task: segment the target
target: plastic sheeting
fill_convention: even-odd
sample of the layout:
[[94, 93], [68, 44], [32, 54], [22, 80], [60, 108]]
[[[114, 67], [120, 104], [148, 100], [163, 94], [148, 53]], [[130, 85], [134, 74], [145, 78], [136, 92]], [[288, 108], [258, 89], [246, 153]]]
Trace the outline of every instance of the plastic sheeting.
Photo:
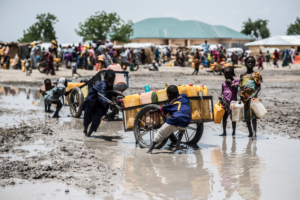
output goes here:
[[155, 47], [155, 45], [151, 43], [127, 43], [129, 44], [125, 44], [124, 47], [125, 48], [142, 48]]
[[275, 45], [300, 45], [300, 35], [296, 35], [294, 36], [275, 36], [271, 37], [261, 40], [248, 43], [245, 44], [245, 46], [258, 46]]

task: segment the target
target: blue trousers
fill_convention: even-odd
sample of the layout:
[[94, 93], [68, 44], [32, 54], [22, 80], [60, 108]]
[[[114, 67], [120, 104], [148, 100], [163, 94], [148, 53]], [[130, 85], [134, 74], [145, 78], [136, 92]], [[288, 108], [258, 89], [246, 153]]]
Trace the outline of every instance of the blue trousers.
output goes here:
[[86, 130], [88, 127], [90, 123], [91, 125], [90, 129], [96, 132], [101, 122], [101, 118], [106, 114], [105, 108], [102, 105], [102, 104], [87, 100], [83, 103], [86, 104], [83, 106], [84, 110], [84, 117], [83, 124]]

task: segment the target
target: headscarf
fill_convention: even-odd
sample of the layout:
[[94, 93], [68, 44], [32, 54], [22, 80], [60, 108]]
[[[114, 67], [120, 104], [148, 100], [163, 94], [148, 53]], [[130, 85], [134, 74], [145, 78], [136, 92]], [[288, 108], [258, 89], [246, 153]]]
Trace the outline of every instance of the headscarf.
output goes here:
[[100, 45], [98, 48], [98, 50], [100, 54], [104, 54], [106, 52], [106, 48], [105, 45]]
[[215, 50], [213, 50], [213, 53], [216, 59], [219, 59], [219, 53]]
[[64, 92], [65, 94], [66, 89], [65, 85], [65, 81], [66, 79], [62, 77], [61, 77], [58, 82], [58, 85], [56, 86], [63, 88], [64, 90], [63, 94]]

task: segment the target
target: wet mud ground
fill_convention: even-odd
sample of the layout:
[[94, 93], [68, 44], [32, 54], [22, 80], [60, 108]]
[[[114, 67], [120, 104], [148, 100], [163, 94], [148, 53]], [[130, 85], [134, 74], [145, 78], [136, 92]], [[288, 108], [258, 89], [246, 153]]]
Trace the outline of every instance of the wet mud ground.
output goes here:
[[[258, 122], [258, 141], [253, 141], [247, 137], [246, 127], [245, 123], [238, 123], [236, 138], [231, 137], [231, 123], [229, 119], [227, 137], [218, 137], [222, 132], [221, 125], [210, 123], [204, 124], [204, 135], [197, 145], [193, 147], [182, 145], [183, 149], [175, 154], [171, 153], [170, 141], [161, 150], [154, 150], [154, 154], [150, 155], [146, 154], [147, 149], [143, 149], [135, 145], [135, 140], [132, 132], [124, 132], [122, 121], [102, 122], [97, 132], [90, 138], [84, 138], [82, 131], [82, 117], [78, 119], [71, 118], [68, 106], [63, 108], [58, 119], [52, 119], [51, 115], [43, 112], [43, 101], [37, 90], [32, 89], [40, 86], [36, 83], [17, 84], [18, 88], [11, 83], [9, 87], [0, 87], [0, 199], [298, 199], [300, 193], [298, 189], [300, 177], [299, 169], [300, 159], [297, 153], [300, 149], [300, 123], [299, 94], [298, 89], [300, 85], [299, 71], [285, 71], [262, 71], [264, 81], [260, 95], [269, 113]], [[171, 73], [155, 72], [150, 74], [134, 73], [130, 75], [130, 87], [124, 94], [131, 94], [143, 92], [144, 85], [149, 84], [151, 89], [162, 89], [165, 82], [172, 84], [186, 84], [190, 83], [207, 85], [215, 103], [221, 91], [221, 83], [224, 78], [205, 74], [194, 76], [176, 72]], [[236, 70], [237, 77], [243, 71]]]

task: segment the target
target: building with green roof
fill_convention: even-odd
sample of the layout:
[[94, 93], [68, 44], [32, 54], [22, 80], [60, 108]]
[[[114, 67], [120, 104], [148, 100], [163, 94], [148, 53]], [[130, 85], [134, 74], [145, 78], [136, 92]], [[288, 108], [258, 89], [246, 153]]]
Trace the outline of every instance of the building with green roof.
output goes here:
[[203, 44], [206, 39], [210, 44], [221, 44], [227, 48], [236, 47], [244, 47], [244, 44], [254, 40], [251, 37], [229, 28], [224, 26], [218, 25], [215, 26], [198, 21], [192, 20], [181, 21], [175, 18], [149, 18], [138, 22], [133, 25], [134, 32], [130, 39], [131, 42], [142, 43], [152, 43], [156, 45], [171, 45], [190, 46]]

